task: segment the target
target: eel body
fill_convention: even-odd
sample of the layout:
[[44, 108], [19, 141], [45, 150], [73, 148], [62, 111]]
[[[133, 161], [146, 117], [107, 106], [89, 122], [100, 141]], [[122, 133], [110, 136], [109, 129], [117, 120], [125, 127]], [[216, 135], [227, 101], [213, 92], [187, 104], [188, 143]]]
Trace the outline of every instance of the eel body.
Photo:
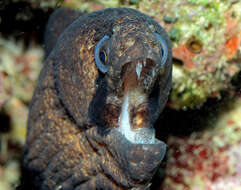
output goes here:
[[25, 181], [24, 185], [31, 189], [48, 190], [87, 190], [102, 189], [106, 190], [135, 189], [148, 189], [151, 183], [151, 179], [164, 156], [166, 147], [164, 143], [155, 138], [153, 125], [166, 103], [171, 85], [171, 51], [170, 42], [166, 33], [162, 27], [146, 15], [132, 9], [124, 8], [107, 9], [83, 15], [73, 10], [61, 7], [50, 19], [46, 33], [46, 59], [37, 84], [30, 106], [27, 137], [24, 156], [23, 169]]

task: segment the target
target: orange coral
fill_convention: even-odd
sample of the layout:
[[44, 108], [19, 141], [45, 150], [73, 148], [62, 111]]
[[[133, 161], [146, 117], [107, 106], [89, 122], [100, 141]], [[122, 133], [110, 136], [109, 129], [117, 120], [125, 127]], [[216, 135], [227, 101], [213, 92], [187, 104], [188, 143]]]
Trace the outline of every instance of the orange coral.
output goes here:
[[191, 52], [187, 47], [185, 44], [183, 45], [181, 45], [176, 48], [173, 49], [173, 56], [178, 59], [182, 60], [184, 64], [184, 67], [187, 69], [192, 69], [194, 66], [193, 58], [195, 54], [196, 53]]
[[235, 35], [233, 36], [227, 40], [225, 44], [226, 50], [226, 56], [229, 58], [235, 55], [235, 53], [236, 53], [239, 46], [239, 42], [240, 40], [237, 35]]

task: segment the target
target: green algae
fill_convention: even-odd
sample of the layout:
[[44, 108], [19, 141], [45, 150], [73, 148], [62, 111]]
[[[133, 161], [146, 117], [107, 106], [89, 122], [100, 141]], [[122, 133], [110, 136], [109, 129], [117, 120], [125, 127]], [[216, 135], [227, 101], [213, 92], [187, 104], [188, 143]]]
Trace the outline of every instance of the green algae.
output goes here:
[[178, 42], [180, 40], [181, 36], [181, 30], [179, 28], [173, 27], [172, 27], [169, 33], [170, 39], [173, 41]]

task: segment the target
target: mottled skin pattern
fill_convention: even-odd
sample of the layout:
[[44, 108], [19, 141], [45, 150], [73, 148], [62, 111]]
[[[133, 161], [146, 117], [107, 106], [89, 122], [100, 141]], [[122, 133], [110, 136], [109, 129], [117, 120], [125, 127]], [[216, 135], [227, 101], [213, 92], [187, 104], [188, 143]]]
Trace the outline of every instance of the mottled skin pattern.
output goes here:
[[[81, 189], [85, 190], [102, 189], [108, 190], [123, 189], [149, 189], [150, 181], [165, 153], [165, 144], [156, 139], [154, 144], [136, 144], [129, 141], [117, 130], [119, 117], [124, 95], [127, 89], [134, 87], [147, 97], [146, 102], [136, 107], [131, 116], [134, 128], [152, 125], [165, 105], [171, 84], [171, 49], [167, 34], [157, 23], [144, 14], [131, 9], [119, 8], [115, 9], [108, 9], [81, 16], [70, 25], [62, 34], [54, 47], [53, 40], [47, 50], [47, 54], [51, 51], [41, 72], [30, 107], [27, 137], [23, 167], [24, 176], [23, 185], [36, 189], [47, 190], [51, 189], [76, 190]], [[94, 54], [95, 46], [104, 35], [111, 36], [108, 56], [110, 67], [108, 72], [104, 74], [99, 71], [95, 63]], [[159, 33], [167, 43], [169, 56], [167, 62], [160, 68], [160, 61], [161, 55], [153, 53], [154, 49], [160, 52], [160, 46], [154, 37], [153, 32]], [[132, 77], [135, 72], [135, 66], [136, 59], [145, 59], [151, 55], [151, 59], [147, 60], [147, 67], [145, 67], [138, 82]], [[71, 11], [67, 11], [66, 18], [72, 20]], [[58, 28], [63, 31], [68, 24], [64, 24]], [[156, 68], [150, 75], [151, 68]], [[146, 53], [153, 47], [153, 51]]]

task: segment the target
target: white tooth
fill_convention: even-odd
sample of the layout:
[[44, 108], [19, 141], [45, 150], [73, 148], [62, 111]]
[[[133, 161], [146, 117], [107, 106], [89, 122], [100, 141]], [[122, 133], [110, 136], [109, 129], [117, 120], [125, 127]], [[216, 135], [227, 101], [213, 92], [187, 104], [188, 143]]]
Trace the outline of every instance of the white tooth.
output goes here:
[[146, 65], [146, 60], [144, 60], [144, 64], [143, 62], [144, 68]]
[[153, 68], [152, 73], [153, 78], [155, 75], [155, 70]]
[[139, 63], [138, 61], [136, 68], [136, 72], [138, 79], [139, 80], [142, 69], [142, 63]]

